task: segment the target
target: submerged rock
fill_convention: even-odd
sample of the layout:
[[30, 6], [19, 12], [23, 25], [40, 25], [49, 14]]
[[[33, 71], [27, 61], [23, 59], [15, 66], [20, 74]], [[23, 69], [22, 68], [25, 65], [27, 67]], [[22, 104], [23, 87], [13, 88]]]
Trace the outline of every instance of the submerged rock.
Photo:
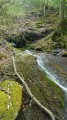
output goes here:
[[3, 82], [0, 82], [0, 120], [15, 120], [15, 119], [17, 116], [21, 105], [22, 93], [22, 87], [16, 82], [8, 80], [7, 80]]

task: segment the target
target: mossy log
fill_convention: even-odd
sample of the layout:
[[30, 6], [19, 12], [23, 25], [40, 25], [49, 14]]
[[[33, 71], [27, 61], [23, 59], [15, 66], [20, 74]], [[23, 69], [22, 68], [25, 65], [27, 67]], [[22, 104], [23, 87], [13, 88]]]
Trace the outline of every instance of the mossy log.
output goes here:
[[40, 103], [40, 101], [36, 99], [36, 98], [31, 92], [29, 88], [24, 79], [24, 78], [21, 77], [17, 71], [15, 61], [14, 55], [12, 58], [13, 62], [14, 69], [15, 73], [20, 80], [22, 82], [26, 89], [29, 95], [36, 104], [45, 112], [50, 116], [51, 120], [55, 120], [55, 118], [54, 114]]

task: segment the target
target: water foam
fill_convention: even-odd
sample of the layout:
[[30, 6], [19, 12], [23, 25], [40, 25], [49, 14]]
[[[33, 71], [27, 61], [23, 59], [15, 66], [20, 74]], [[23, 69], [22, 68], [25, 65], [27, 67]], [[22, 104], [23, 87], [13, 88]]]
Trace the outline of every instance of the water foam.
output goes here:
[[67, 92], [67, 87], [66, 87], [60, 83], [61, 82], [57, 79], [56, 75], [52, 74], [46, 69], [44, 65], [41, 57], [28, 50], [26, 50], [26, 53], [30, 55], [34, 55], [32, 56], [37, 57], [37, 62], [38, 64], [41, 68], [46, 74], [48, 78], [55, 82], [66, 94]]

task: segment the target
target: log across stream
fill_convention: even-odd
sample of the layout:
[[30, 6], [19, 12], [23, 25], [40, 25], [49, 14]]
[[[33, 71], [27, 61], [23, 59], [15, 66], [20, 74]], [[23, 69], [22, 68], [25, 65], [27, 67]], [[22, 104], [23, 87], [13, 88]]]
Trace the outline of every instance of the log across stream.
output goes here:
[[38, 64], [42, 70], [46, 73], [47, 77], [51, 79], [53, 81], [64, 91], [65, 95], [65, 120], [67, 120], [67, 81], [62, 80], [58, 75], [54, 73], [54, 70], [53, 72], [51, 71], [46, 67], [45, 66], [44, 62], [40, 54], [38, 54], [34, 52], [32, 52], [28, 50], [25, 51], [25, 52], [30, 55], [33, 55], [36, 59]]

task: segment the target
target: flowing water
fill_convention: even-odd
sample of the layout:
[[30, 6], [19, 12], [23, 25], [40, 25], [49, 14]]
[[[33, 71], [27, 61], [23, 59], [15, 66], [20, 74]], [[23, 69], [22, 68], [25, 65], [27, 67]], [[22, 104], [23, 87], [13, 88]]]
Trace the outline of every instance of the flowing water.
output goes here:
[[[54, 71], [50, 68], [49, 70], [49, 66], [48, 68], [45, 63], [46, 62], [46, 58], [44, 62], [42, 55], [41, 57], [41, 54], [37, 54], [37, 53], [29, 51], [30, 50], [26, 50], [26, 53], [30, 55], [32, 55], [37, 58], [38, 59], [36, 59], [38, 64], [42, 70], [46, 73], [47, 77], [53, 81], [64, 91], [65, 95], [65, 112], [64, 110], [65, 114], [65, 120], [67, 120], [67, 82], [64, 80], [59, 76], [54, 72], [56, 71]], [[47, 60], [48, 62], [48, 59]]]

